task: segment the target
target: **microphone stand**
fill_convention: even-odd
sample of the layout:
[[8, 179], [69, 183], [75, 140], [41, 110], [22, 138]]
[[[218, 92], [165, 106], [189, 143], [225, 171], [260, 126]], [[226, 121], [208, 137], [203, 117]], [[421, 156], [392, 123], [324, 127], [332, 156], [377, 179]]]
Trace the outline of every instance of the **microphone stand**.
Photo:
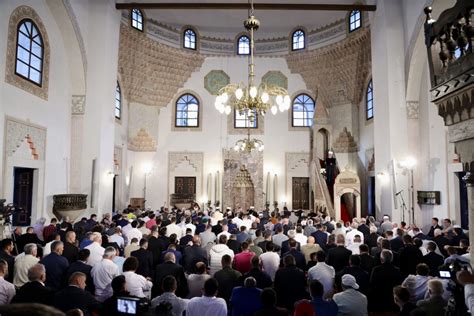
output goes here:
[[400, 192], [399, 196], [400, 196], [402, 202], [401, 207], [402, 205], [402, 221], [405, 221], [405, 212], [407, 209], [407, 207], [403, 197], [403, 192]]

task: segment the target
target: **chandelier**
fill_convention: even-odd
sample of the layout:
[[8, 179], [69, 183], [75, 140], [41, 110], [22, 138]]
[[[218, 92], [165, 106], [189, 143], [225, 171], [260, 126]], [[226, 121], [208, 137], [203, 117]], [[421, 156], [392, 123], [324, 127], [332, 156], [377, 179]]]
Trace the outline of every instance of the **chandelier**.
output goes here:
[[254, 32], [260, 27], [260, 21], [254, 17], [254, 13], [253, 0], [250, 2], [250, 9], [249, 16], [244, 22], [245, 28], [250, 32], [250, 53], [248, 67], [248, 85], [241, 83], [237, 84], [233, 83], [227, 85], [220, 89], [215, 101], [215, 107], [221, 113], [225, 113], [229, 116], [233, 109], [251, 120], [255, 120], [255, 114], [264, 115], [269, 109], [275, 115], [278, 111], [283, 112], [290, 108], [291, 100], [286, 89], [275, 85], [268, 85], [264, 83], [256, 86], [254, 82], [255, 73], [254, 72]]
[[234, 146], [234, 150], [238, 152], [242, 152], [249, 153], [255, 150], [262, 151], [264, 150], [264, 146], [263, 141], [260, 140], [256, 138], [250, 138], [250, 130], [251, 129], [247, 128], [247, 138], [241, 139], [236, 142]]

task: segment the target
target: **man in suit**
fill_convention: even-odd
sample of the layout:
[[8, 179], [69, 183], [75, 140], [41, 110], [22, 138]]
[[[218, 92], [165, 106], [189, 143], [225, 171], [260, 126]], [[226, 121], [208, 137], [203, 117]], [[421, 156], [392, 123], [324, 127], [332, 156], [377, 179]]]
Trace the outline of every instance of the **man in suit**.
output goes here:
[[68, 231], [65, 236], [64, 249], [62, 256], [66, 258], [67, 259], [69, 263], [75, 262], [76, 261], [78, 257], [79, 251], [78, 247], [76, 245], [76, 233], [73, 231]]
[[192, 240], [193, 244], [192, 246], [189, 246], [184, 249], [182, 260], [182, 264], [185, 270], [189, 274], [196, 273], [196, 262], [203, 262], [208, 267], [207, 251], [201, 247], [201, 241], [199, 236], [195, 235]]
[[432, 241], [428, 243], [427, 248], [428, 253], [423, 257], [423, 262], [428, 265], [428, 266], [430, 270], [430, 275], [434, 277], [438, 277], [439, 269], [439, 267], [443, 265], [444, 264], [444, 260], [443, 256], [440, 255], [435, 252], [436, 250], [436, 243]]
[[442, 230], [440, 229], [436, 229], [434, 232], [434, 236], [433, 240], [437, 245], [440, 251], [443, 256], [447, 257], [448, 255], [445, 249], [445, 246], [449, 245], [450, 243], [449, 239], [444, 236]]
[[348, 274], [353, 275], [356, 281], [359, 286], [359, 291], [363, 294], [367, 296], [369, 289], [369, 277], [368, 273], [361, 268], [361, 260], [359, 255], [351, 255], [349, 261], [349, 267], [345, 268], [335, 275], [335, 283], [340, 292], [342, 291], [341, 280], [343, 275]]
[[160, 243], [158, 239], [159, 237], [159, 228], [156, 224], [150, 228], [150, 235], [148, 239], [148, 245], [147, 252], [148, 250], [151, 254], [152, 252], [153, 260], [153, 267], [154, 267], [159, 264], [160, 256], [161, 258], [161, 253], [162, 249], [160, 247]]
[[6, 238], [8, 239], [3, 239], [0, 243], [0, 259], [6, 261], [8, 265], [8, 276], [4, 279], [7, 281], [11, 283], [13, 282], [14, 270], [15, 257], [11, 255], [14, 248], [14, 245], [12, 239]]
[[296, 240], [292, 239], [289, 239], [289, 246], [290, 248], [288, 252], [282, 254], [282, 256], [283, 260], [286, 256], [291, 255], [295, 258], [296, 266], [300, 269], [304, 271], [306, 270], [306, 261], [304, 256], [297, 248], [297, 244], [299, 244]]
[[100, 311], [101, 305], [90, 292], [85, 291], [86, 285], [86, 281], [87, 277], [84, 273], [80, 272], [74, 272], [69, 279], [68, 286], [54, 295], [53, 300], [53, 306], [64, 312], [74, 309], [78, 309], [82, 310], [85, 316], [90, 315], [95, 311]]
[[26, 244], [32, 243], [36, 244], [43, 245], [43, 243], [38, 237], [34, 231], [34, 227], [28, 227], [25, 234], [22, 234], [16, 241], [19, 252], [21, 252]]
[[335, 269], [336, 273], [340, 271], [349, 264], [349, 257], [351, 256], [352, 252], [345, 247], [345, 237], [342, 235], [338, 235], [336, 241], [337, 247], [330, 249], [327, 253], [327, 258], [326, 262], [330, 265]]
[[48, 305], [50, 305], [52, 301], [53, 291], [49, 288], [44, 285], [44, 283], [46, 280], [46, 270], [43, 264], [36, 264], [28, 270], [28, 276], [29, 282], [25, 283], [17, 292], [11, 303], [38, 303]]
[[189, 291], [187, 281], [184, 273], [184, 269], [180, 265], [176, 264], [176, 260], [175, 256], [171, 251], [164, 256], [164, 262], [156, 267], [154, 276], [153, 280], [152, 297], [153, 298], [163, 293], [162, 284], [163, 279], [168, 275], [174, 276], [177, 281], [178, 285], [176, 292], [176, 295], [182, 298], [186, 297]]
[[[290, 240], [295, 240], [296, 232], [296, 231], [292, 229], [288, 231], [288, 237], [289, 239], [282, 242], [281, 248], [281, 252], [280, 252], [282, 255], [290, 251], [291, 246], [290, 245]], [[298, 242], [296, 242], [297, 246], [297, 250], [300, 251], [300, 243]]]
[[361, 218], [360, 223], [358, 227], [358, 230], [363, 233], [364, 237], [364, 241], [370, 233], [370, 229], [368, 225], [366, 225], [366, 220], [365, 218]]
[[414, 233], [413, 239], [417, 238], [421, 240], [425, 240], [429, 238], [424, 234], [423, 233], [418, 227], [414, 227], [413, 230], [413, 235]]
[[88, 265], [87, 261], [90, 255], [90, 251], [88, 249], [84, 249], [79, 251], [77, 261], [71, 263], [67, 271], [66, 270], [65, 280], [69, 280], [72, 274], [76, 272], [80, 272], [86, 275], [86, 287], [85, 289], [89, 292], [93, 294], [95, 293], [95, 287], [91, 275], [92, 266]]
[[392, 264], [393, 256], [391, 250], [383, 249], [380, 255], [382, 264], [374, 268], [370, 279], [369, 304], [369, 311], [376, 312], [397, 312], [398, 308], [395, 304], [393, 297], [393, 288], [396, 286], [401, 284], [403, 280], [400, 270]]
[[309, 298], [309, 296], [305, 289], [307, 284], [304, 272], [296, 266], [295, 258], [291, 255], [289, 255], [284, 258], [284, 268], [279, 269], [275, 274], [274, 287], [277, 293], [278, 303], [279, 306], [284, 307], [291, 311], [293, 310], [295, 302], [300, 301], [298, 300]]
[[61, 241], [54, 241], [51, 246], [51, 253], [42, 259], [40, 263], [44, 265], [46, 269], [47, 277], [46, 282], [46, 286], [47, 286], [54, 290], [58, 290], [60, 288], [64, 281], [65, 274], [69, 265], [68, 260], [62, 256], [64, 248], [64, 243]]
[[432, 220], [432, 224], [429, 231], [428, 236], [429, 237], [432, 239], [436, 236], [435, 235], [434, 233], [436, 229], [438, 229], [442, 230], [442, 228], [439, 224], [439, 219], [437, 217], [433, 217]]
[[360, 266], [363, 270], [367, 272], [370, 277], [370, 275], [372, 270], [375, 265], [375, 260], [369, 253], [369, 247], [365, 244], [363, 244], [359, 246], [360, 255], [359, 253], [359, 255], [361, 262]]
[[139, 243], [140, 247], [138, 250], [131, 252], [131, 256], [135, 257], [137, 258], [139, 262], [139, 266], [136, 272], [136, 273], [141, 275], [145, 277], [150, 277], [150, 279], [153, 275], [153, 254], [148, 251], [147, 250], [148, 246], [148, 242], [146, 238], [142, 238]]
[[316, 227], [316, 231], [311, 234], [315, 239], [316, 243], [318, 243], [322, 249], [323, 248], [326, 246], [328, 237], [328, 234], [324, 232], [321, 224], [317, 224]]
[[400, 270], [402, 274], [406, 277], [410, 274], [416, 274], [416, 267], [420, 262], [422, 264], [423, 256], [419, 248], [414, 245], [412, 241], [412, 237], [409, 235], [404, 235], [403, 239], [405, 247], [401, 249], [400, 254]]
[[[389, 237], [390, 241], [390, 245], [392, 250], [396, 252], [399, 252], [401, 248], [402, 248], [405, 246], [403, 240], [404, 231], [401, 229], [399, 227], [396, 231], [397, 236], [391, 239]], [[389, 232], [386, 233], [389, 234]]]

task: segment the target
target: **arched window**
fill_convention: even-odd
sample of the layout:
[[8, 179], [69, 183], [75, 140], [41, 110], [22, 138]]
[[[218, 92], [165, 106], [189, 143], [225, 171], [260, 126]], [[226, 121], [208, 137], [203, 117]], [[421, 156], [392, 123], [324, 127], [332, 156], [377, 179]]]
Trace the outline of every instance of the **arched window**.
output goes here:
[[238, 38], [238, 52], [237, 50], [238, 55], [249, 55], [250, 53], [250, 40], [248, 36], [244, 35], [243, 35]]
[[199, 102], [196, 97], [191, 94], [184, 94], [177, 100], [176, 105], [176, 114], [175, 127], [199, 127]]
[[249, 128], [256, 129], [258, 126], [258, 115], [256, 110], [254, 110], [250, 113], [246, 111], [242, 111], [242, 112], [235, 110], [234, 115], [234, 128]]
[[361, 12], [358, 10], [352, 10], [349, 17], [349, 31], [351, 32], [361, 27]]
[[42, 37], [37, 27], [32, 20], [27, 19], [22, 21], [18, 24], [17, 35], [16, 62], [15, 73], [20, 76], [40, 86], [42, 85], [43, 55], [43, 42]]
[[292, 50], [301, 50], [305, 48], [305, 34], [303, 30], [299, 29], [294, 32], [292, 36]]
[[196, 50], [196, 33], [191, 29], [186, 29], [184, 33], [184, 39], [183, 44], [185, 49], [186, 48]]
[[372, 81], [371, 79], [367, 87], [366, 98], [366, 114], [367, 120], [371, 119], [374, 117], [373, 108], [373, 88]]
[[309, 95], [305, 94], [300, 94], [294, 98], [292, 108], [292, 123], [293, 127], [308, 127], [312, 126], [314, 113], [315, 104], [313, 99]]
[[143, 31], [143, 13], [138, 9], [132, 9], [131, 16], [131, 26], [141, 31]]
[[115, 103], [115, 118], [120, 119], [121, 119], [121, 107], [122, 105], [121, 100], [122, 102], [121, 94], [121, 90], [118, 80], [116, 84]]

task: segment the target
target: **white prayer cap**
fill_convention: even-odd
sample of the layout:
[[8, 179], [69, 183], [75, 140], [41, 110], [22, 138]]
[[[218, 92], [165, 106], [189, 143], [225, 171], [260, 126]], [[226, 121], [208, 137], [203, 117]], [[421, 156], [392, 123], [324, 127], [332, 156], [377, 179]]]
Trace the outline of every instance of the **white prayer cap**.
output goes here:
[[356, 280], [353, 275], [348, 274], [346, 274], [342, 276], [341, 281], [342, 285], [346, 287], [349, 287], [357, 290], [358, 288], [359, 290], [359, 286], [356, 281]]

